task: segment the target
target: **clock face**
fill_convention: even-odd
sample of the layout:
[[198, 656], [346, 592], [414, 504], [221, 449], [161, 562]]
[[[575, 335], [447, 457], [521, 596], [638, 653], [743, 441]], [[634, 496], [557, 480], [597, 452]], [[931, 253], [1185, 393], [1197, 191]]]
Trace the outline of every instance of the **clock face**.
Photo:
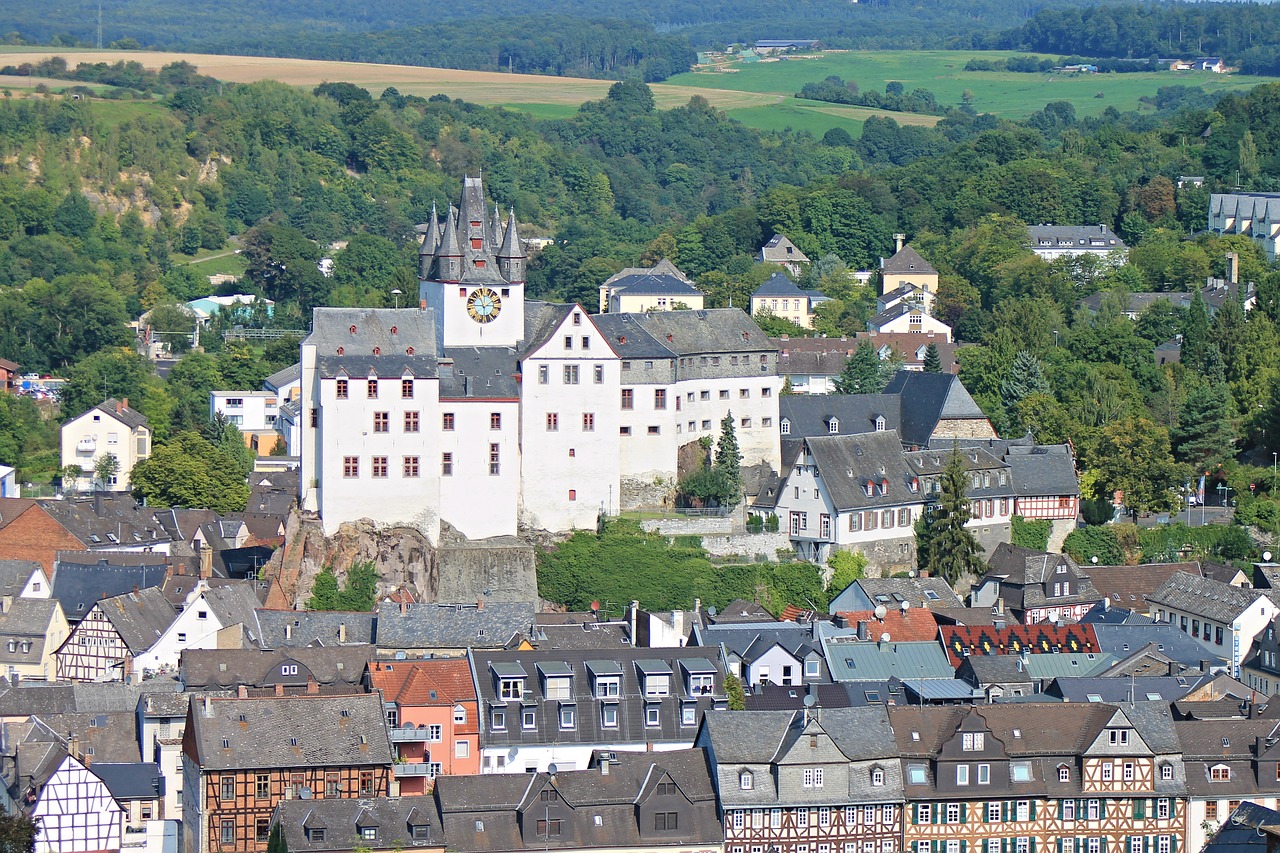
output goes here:
[[467, 302], [467, 310], [469, 315], [475, 322], [483, 324], [491, 322], [497, 318], [501, 311], [501, 300], [497, 293], [487, 288], [478, 288], [469, 295]]

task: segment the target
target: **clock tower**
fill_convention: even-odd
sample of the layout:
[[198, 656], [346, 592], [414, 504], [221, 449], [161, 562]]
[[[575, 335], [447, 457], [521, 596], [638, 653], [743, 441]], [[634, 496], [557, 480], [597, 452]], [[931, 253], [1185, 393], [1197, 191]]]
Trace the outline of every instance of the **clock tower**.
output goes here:
[[524, 338], [524, 296], [526, 257], [520, 242], [513, 210], [504, 225], [497, 207], [487, 213], [481, 178], [465, 177], [459, 207], [450, 206], [442, 224], [434, 208], [431, 221], [420, 228], [424, 235], [419, 257], [420, 303], [435, 310], [439, 347], [513, 347]]

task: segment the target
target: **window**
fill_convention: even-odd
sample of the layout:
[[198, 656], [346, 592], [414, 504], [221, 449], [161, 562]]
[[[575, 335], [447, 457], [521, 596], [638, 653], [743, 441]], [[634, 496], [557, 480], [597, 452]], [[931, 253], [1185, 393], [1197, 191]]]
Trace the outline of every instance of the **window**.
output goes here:
[[256, 842], [261, 843], [268, 842], [270, 822], [270, 818], [257, 818], [255, 821], [255, 838]]
[[1135, 774], [1135, 768], [1133, 762], [1127, 762], [1123, 764], [1122, 773], [1122, 777], [1124, 781], [1133, 781]]
[[327, 772], [325, 779], [325, 796], [331, 798], [340, 796], [342, 791], [341, 780], [341, 775], [337, 772]]
[[748, 771], [742, 771], [739, 776], [739, 785], [741, 790], [754, 790], [754, 777], [752, 773]]
[[660, 434], [660, 426], [654, 425], [648, 426], [647, 433], [650, 435], [656, 435]]
[[370, 399], [376, 399], [378, 396], [378, 380], [375, 378], [369, 378], [367, 382], [367, 397]]
[[420, 429], [419, 412], [415, 411], [404, 412], [404, 432], [409, 433], [418, 433]]
[[1210, 781], [1215, 782], [1230, 781], [1231, 776], [1229, 767], [1222, 765], [1217, 765], [1210, 768]]
[[455, 428], [455, 418], [454, 413], [448, 412], [442, 414], [442, 429], [445, 431], [453, 431]]
[[536, 728], [536, 715], [534, 710], [529, 708], [522, 709], [521, 721], [522, 729], [529, 730]]
[[489, 446], [489, 472], [490, 476], [496, 476], [500, 474], [500, 445], [492, 442]]
[[546, 431], [558, 431], [558, 413], [546, 413]]
[[442, 476], [452, 476], [453, 472], [453, 456], [452, 452], [442, 453], [441, 470]]
[[1129, 731], [1122, 729], [1113, 729], [1109, 731], [1109, 739], [1111, 745], [1127, 745], [1129, 742]]
[[373, 478], [386, 478], [388, 475], [388, 457], [384, 456], [373, 456], [371, 462], [371, 472]]
[[180, 632], [177, 635], [177, 641], [181, 643], [185, 643], [187, 641], [187, 637], [186, 633]]
[[617, 705], [610, 703], [601, 706], [601, 718], [602, 726], [608, 728], [616, 728], [618, 724], [617, 714], [618, 710]]
[[969, 766], [964, 764], [956, 766], [956, 784], [960, 786], [967, 786], [969, 783]]
[[500, 709], [493, 709], [491, 716], [491, 725], [494, 730], [505, 730], [505, 711]]
[[634, 408], [634, 394], [633, 389], [621, 389], [621, 408], [624, 410], [630, 410]]
[[678, 829], [678, 812], [659, 812], [655, 814], [655, 831], [673, 831]]
[[1015, 811], [1015, 820], [1024, 822], [1030, 820], [1030, 803], [1026, 800], [1020, 800], [1016, 802]]
[[727, 389], [719, 391], [719, 399], [725, 400], [730, 399], [730, 393]]
[[576, 722], [576, 713], [575, 706], [569, 705], [565, 705], [560, 708], [559, 713], [559, 725], [562, 730], [571, 730], [575, 728]]
[[490, 414], [490, 430], [501, 430], [502, 426], [502, 417], [500, 412], [494, 412]]
[[584, 413], [582, 417], [582, 430], [585, 432], [590, 432], [594, 431], [595, 422], [594, 413]]
[[875, 787], [882, 787], [885, 783], [885, 774], [883, 768], [874, 768], [871, 772], [871, 785]]
[[411, 378], [402, 378], [401, 383], [401, 391], [403, 399], [412, 399], [414, 396], [414, 380]]
[[985, 747], [985, 733], [981, 732], [971, 732], [962, 734], [962, 747], [963, 751], [982, 751]]
[[824, 772], [823, 768], [805, 768], [802, 772], [802, 785], [806, 788], [819, 788], [823, 787], [823, 776]]
[[235, 797], [235, 777], [232, 775], [224, 775], [220, 777], [220, 798], [223, 800], [233, 800]]
[[594, 384], [603, 384], [604, 380], [604, 365], [594, 365], [593, 370]]
[[[1173, 779], [1173, 765], [1166, 763], [1161, 765], [1160, 770], [1161, 780], [1166, 781]], [[1278, 769], [1278, 778], [1280, 778], [1280, 769]]]
[[236, 840], [235, 823], [235, 819], [222, 819], [220, 822], [220, 840], [223, 845], [234, 845]]
[[990, 764], [979, 764], [977, 767], [977, 783], [981, 785], [990, 784]]
[[1207, 821], [1216, 821], [1217, 819], [1218, 804], [1216, 800], [1210, 800], [1205, 803], [1205, 816]]
[[359, 792], [361, 796], [373, 796], [377, 793], [375, 787], [373, 771], [360, 771], [359, 776]]
[[655, 727], [660, 725], [660, 707], [656, 705], [647, 705], [645, 711], [645, 725], [648, 727]]
[[1156, 818], [1162, 820], [1170, 819], [1170, 800], [1166, 798], [1157, 799]]
[[536, 831], [539, 836], [548, 837], [559, 837], [562, 833], [562, 825], [563, 821], [560, 819], [538, 819], [536, 823]]
[[343, 467], [343, 474], [344, 478], [357, 478], [359, 475], [359, 458], [355, 456], [344, 456]]
[[826, 827], [830, 826], [830, 807], [823, 806], [818, 808], [818, 827]]
[[573, 347], [573, 338], [570, 334], [563, 337], [564, 347], [565, 350], [571, 350]]
[[654, 409], [659, 410], [666, 409], [667, 403], [667, 393], [665, 389], [655, 389], [654, 394]]
[[986, 822], [991, 823], [997, 823], [1001, 821], [1001, 803], [998, 801], [991, 801], [986, 804]]
[[415, 478], [419, 477], [419, 456], [404, 456], [402, 472], [404, 478]]
[[348, 399], [348, 380], [344, 378], [336, 379], [336, 399]]
[[523, 684], [524, 682], [522, 678], [501, 678], [499, 685], [499, 697], [504, 700], [510, 701], [520, 699], [523, 694]]
[[538, 383], [544, 385], [549, 383], [549, 366], [545, 365], [540, 365], [538, 368]]
[[1113, 780], [1113, 765], [1109, 762], [1108, 762], [1101, 765], [1101, 773], [1102, 781], [1108, 782]]
[[1011, 764], [1011, 781], [1016, 782], [1031, 782], [1031, 768], [1029, 764], [1024, 762]]

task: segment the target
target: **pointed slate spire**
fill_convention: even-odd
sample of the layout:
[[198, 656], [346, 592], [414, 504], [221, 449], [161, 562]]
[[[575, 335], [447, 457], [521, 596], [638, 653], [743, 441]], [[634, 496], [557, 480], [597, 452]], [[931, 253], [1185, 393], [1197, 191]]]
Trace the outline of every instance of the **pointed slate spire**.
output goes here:
[[430, 277], [430, 270], [435, 254], [440, 234], [437, 210], [433, 201], [431, 218], [422, 237], [422, 242], [419, 254], [419, 278], [424, 280]]
[[440, 280], [453, 282], [461, 280], [462, 274], [462, 260], [463, 256], [460, 246], [458, 235], [458, 226], [455, 210], [451, 207], [447, 216], [443, 235], [436, 253], [437, 263], [437, 276]]
[[502, 245], [497, 254], [499, 271], [508, 282], [523, 282], [525, 278], [525, 264], [526, 256], [519, 238], [517, 221], [512, 208], [508, 220]]
[[496, 249], [500, 244], [502, 232], [502, 226], [500, 210], [497, 204], [495, 203], [492, 217], [490, 223], [488, 237], [487, 241], [491, 250]]

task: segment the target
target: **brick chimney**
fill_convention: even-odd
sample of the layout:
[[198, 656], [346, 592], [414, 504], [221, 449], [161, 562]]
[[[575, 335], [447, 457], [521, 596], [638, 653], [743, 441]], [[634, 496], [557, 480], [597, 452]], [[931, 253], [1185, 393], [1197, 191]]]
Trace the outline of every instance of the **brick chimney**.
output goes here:
[[237, 689], [237, 698], [242, 699], [248, 699], [247, 688], [245, 685], [239, 685]]

